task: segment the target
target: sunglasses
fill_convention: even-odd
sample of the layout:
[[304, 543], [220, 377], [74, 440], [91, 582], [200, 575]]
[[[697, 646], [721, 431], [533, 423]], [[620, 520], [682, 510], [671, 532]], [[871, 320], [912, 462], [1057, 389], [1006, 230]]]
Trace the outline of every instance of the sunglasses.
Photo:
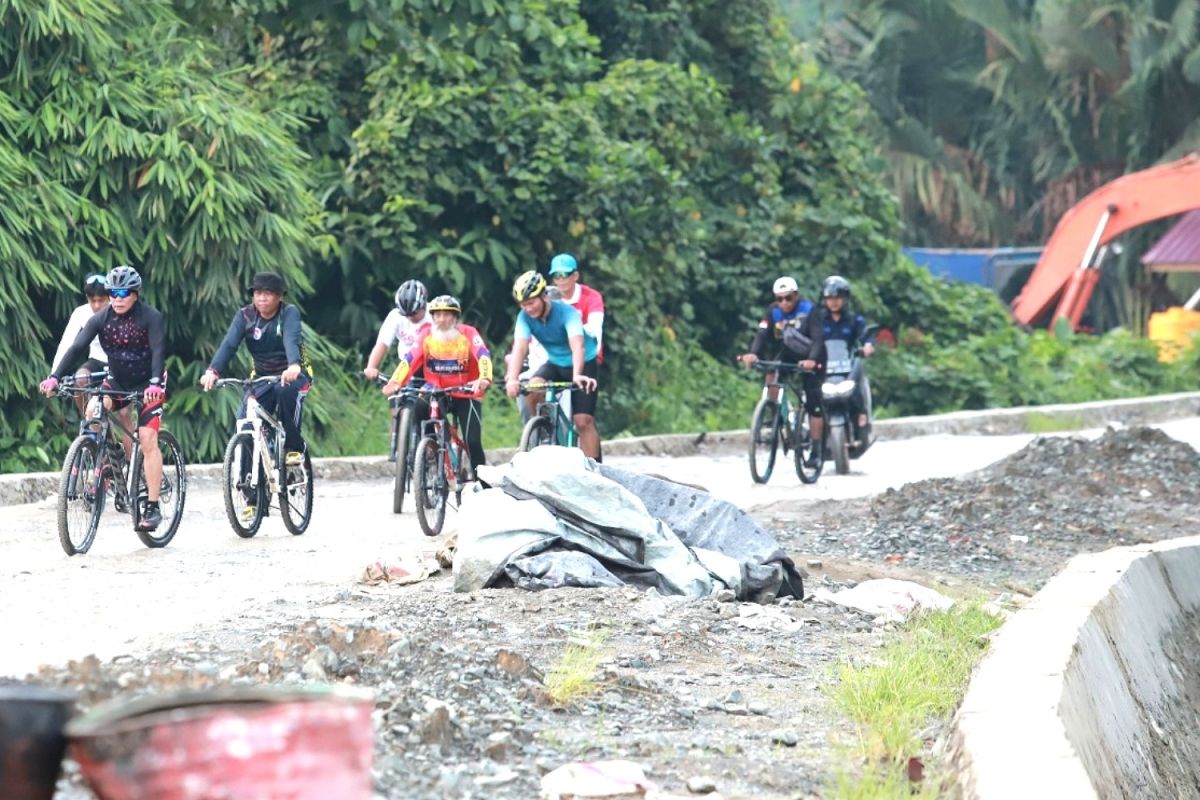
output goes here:
[[574, 271], [569, 273], [556, 273], [551, 275], [551, 280], [565, 279], [576, 273]]
[[790, 293], [785, 295], [776, 295], [775, 299], [780, 302], [796, 302], [798, 298], [798, 293]]
[[109, 295], [113, 298], [126, 298], [130, 296], [133, 290], [129, 289], [113, 289], [109, 291]]

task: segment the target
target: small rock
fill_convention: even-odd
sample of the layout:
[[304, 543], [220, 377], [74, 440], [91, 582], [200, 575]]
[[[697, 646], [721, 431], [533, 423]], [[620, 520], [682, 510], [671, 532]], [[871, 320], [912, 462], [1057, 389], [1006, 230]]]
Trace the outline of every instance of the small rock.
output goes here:
[[749, 703], [748, 708], [749, 712], [753, 715], [763, 716], [768, 714], [770, 709], [768, 705], [761, 702], [756, 701]]
[[694, 794], [708, 794], [716, 791], [716, 783], [712, 778], [705, 776], [695, 776], [688, 779], [686, 783], [687, 790]]
[[740, 704], [744, 702], [744, 695], [741, 690], [735, 689], [726, 696], [724, 702], [728, 704]]
[[815, 559], [811, 559], [806, 562], [806, 567], [816, 569], [823, 568], [823, 561]]
[[715, 595], [715, 599], [720, 603], [730, 603], [736, 600], [736, 594], [733, 590], [727, 589], [721, 589]]
[[774, 730], [770, 735], [770, 739], [773, 744], [777, 744], [789, 747], [796, 747], [799, 741], [798, 737], [794, 731], [783, 729]]

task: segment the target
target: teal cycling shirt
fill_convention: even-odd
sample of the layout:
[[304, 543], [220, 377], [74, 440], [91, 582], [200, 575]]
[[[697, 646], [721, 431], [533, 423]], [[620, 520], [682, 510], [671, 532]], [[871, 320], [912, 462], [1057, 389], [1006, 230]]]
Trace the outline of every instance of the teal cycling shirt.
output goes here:
[[593, 361], [596, 357], [598, 348], [596, 339], [584, 330], [581, 315], [576, 309], [561, 301], [551, 301], [551, 310], [544, 321], [533, 318], [522, 310], [518, 315], [514, 335], [516, 339], [524, 339], [535, 338], [546, 350], [549, 362], [556, 366], [569, 368], [573, 366], [569, 342], [571, 336], [579, 335], [584, 337], [584, 362]]

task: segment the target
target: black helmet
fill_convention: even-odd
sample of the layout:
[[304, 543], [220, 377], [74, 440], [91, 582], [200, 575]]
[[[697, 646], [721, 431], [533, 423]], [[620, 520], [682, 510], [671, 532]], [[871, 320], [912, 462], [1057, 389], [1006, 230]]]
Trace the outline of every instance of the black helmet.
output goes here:
[[281, 295], [285, 293], [284, 283], [282, 277], [278, 274], [274, 272], [258, 272], [253, 279], [250, 288], [251, 291], [266, 291]]
[[844, 278], [840, 276], [834, 275], [828, 277], [824, 282], [822, 288], [822, 298], [834, 297], [837, 296], [849, 299], [851, 292], [850, 283]]
[[86, 296], [91, 297], [107, 295], [107, 283], [105, 274], [93, 273], [86, 276], [83, 286], [83, 290]]
[[140, 291], [142, 284], [142, 279], [139, 273], [132, 266], [123, 265], [113, 268], [107, 275], [105, 280], [107, 291], [120, 290]]
[[429, 308], [430, 312], [447, 311], [460, 315], [462, 311], [460, 302], [457, 298], [451, 295], [442, 295], [435, 298], [429, 302]]
[[401, 284], [394, 296], [395, 305], [402, 315], [408, 316], [417, 312], [426, 307], [427, 299], [427, 290], [423, 283], [414, 279], [410, 279]]

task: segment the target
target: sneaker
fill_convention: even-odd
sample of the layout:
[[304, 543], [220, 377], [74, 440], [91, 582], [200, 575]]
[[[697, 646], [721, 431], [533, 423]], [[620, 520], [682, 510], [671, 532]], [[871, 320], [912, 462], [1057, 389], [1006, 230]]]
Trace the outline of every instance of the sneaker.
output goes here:
[[162, 518], [161, 512], [157, 503], [147, 505], [146, 509], [139, 522], [139, 529], [146, 531], [153, 531], [161, 524]]
[[243, 509], [240, 516], [242, 522], [249, 523], [253, 521], [257, 510], [256, 505], [250, 504]]
[[288, 451], [286, 455], [285, 462], [286, 466], [293, 467], [301, 466], [303, 463], [303, 453], [299, 451]]
[[805, 460], [805, 466], [811, 469], [815, 469], [821, 465], [822, 461], [820, 453], [818, 448], [813, 448], [813, 449]]

